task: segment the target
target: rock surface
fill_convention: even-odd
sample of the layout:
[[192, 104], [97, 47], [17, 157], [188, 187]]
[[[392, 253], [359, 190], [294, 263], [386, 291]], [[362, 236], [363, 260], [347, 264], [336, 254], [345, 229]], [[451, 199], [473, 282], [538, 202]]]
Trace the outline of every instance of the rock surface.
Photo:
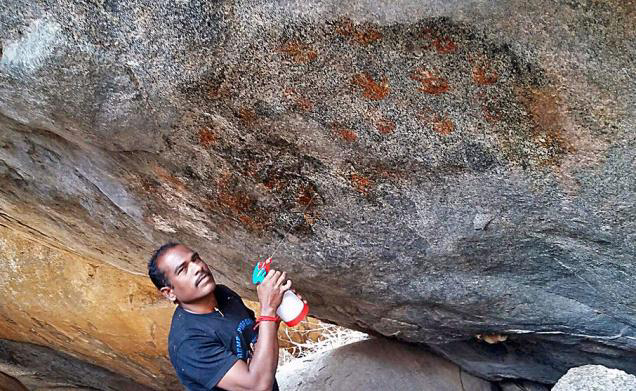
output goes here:
[[[145, 261], [157, 244], [179, 239], [204, 254], [221, 280], [245, 295], [253, 295], [247, 278], [255, 258], [268, 256], [282, 242], [275, 258], [311, 304], [312, 314], [345, 326], [430, 346], [467, 370], [492, 379], [521, 378], [552, 384], [569, 368], [594, 362], [636, 374], [636, 152], [635, 7], [632, 1], [410, 1], [393, 2], [155, 1], [15, 1], [0, 3], [0, 224], [51, 248], [64, 250], [100, 267], [108, 264], [130, 273], [145, 273]], [[80, 325], [89, 342], [70, 340], [85, 350], [104, 329]], [[474, 339], [475, 334], [504, 334], [508, 339], [493, 345]], [[130, 377], [148, 377], [124, 362], [110, 364]], [[29, 334], [29, 328], [15, 330], [5, 318], [0, 337], [13, 333]], [[17, 273], [5, 285], [22, 283]], [[125, 287], [116, 292], [125, 306]]]
[[599, 365], [587, 365], [570, 369], [556, 384], [551, 391], [636, 391], [636, 376], [628, 374], [620, 370], [607, 368]]
[[549, 391], [550, 387], [546, 385], [538, 383], [527, 381], [511, 381], [503, 381], [498, 384], [501, 390], [502, 391]]
[[[104, 390], [151, 391], [153, 388], [139, 384], [121, 375], [71, 356], [56, 351], [50, 348], [27, 343], [20, 343], [12, 341], [0, 340], [0, 390], [5, 391], [2, 387], [2, 380], [7, 381], [6, 391], [14, 391], [29, 390], [33, 391], [60, 390], [68, 391], [75, 390]], [[2, 372], [10, 374], [13, 379], [5, 379], [1, 376]], [[14, 380], [12, 384], [8, 381]]]
[[309, 356], [281, 367], [276, 376], [281, 390], [311, 391], [334, 390], [359, 390], [378, 391], [391, 390], [400, 391], [404, 390], [437, 391], [491, 391], [495, 389], [492, 383], [475, 377], [463, 371], [456, 365], [433, 354], [425, 352], [412, 346], [381, 339], [371, 339], [343, 346], [333, 350]]

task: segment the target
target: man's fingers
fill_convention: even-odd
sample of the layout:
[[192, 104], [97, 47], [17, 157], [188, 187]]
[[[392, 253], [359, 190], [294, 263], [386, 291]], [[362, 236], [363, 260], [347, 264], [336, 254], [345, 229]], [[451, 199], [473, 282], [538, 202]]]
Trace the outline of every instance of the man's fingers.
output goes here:
[[290, 289], [292, 284], [292, 282], [291, 280], [287, 280], [287, 282], [283, 285], [281, 287], [281, 291], [284, 292]]
[[268, 273], [264, 279], [262, 283], [270, 283], [270, 279], [275, 285], [278, 280], [281, 273], [280, 271], [276, 271], [275, 269], [271, 269]]
[[274, 269], [270, 269], [267, 273], [262, 282], [263, 283], [267, 281], [272, 278], [272, 276], [276, 271]]
[[278, 276], [278, 278], [275, 283], [275, 286], [281, 286], [285, 280], [286, 278], [286, 274], [287, 273], [283, 272]]

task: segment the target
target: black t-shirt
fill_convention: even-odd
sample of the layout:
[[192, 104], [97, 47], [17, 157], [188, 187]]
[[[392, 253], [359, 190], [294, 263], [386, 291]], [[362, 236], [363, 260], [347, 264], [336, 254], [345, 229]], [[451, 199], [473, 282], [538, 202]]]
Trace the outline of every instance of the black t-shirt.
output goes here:
[[[173, 315], [169, 337], [169, 354], [173, 366], [181, 383], [190, 391], [199, 391], [222, 390], [216, 386], [231, 367], [240, 359], [246, 362], [252, 356], [252, 350], [250, 345], [256, 342], [258, 335], [253, 329], [254, 325], [254, 312], [247, 308], [239, 296], [225, 285], [217, 285], [214, 292], [222, 315], [216, 311], [208, 314], [193, 314], [178, 306]], [[276, 380], [272, 391], [278, 391]]]

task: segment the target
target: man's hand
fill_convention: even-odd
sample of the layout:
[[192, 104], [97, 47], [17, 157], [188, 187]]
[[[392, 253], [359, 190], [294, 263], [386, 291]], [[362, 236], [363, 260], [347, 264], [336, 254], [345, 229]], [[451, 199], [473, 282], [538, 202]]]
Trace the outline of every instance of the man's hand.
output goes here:
[[286, 277], [286, 273], [271, 269], [261, 283], [257, 287], [257, 293], [261, 309], [261, 315], [268, 316], [276, 316], [276, 311], [281, 304], [284, 292], [291, 288], [291, 280], [285, 281]]
[[[278, 341], [277, 336], [278, 324], [274, 322], [264, 322], [258, 326], [258, 338], [249, 367], [243, 360], [237, 360], [220, 381], [217, 387], [231, 391], [270, 391], [275, 380], [274, 376], [278, 361]], [[264, 279], [257, 287], [257, 292], [261, 308], [261, 316], [275, 316], [276, 312], [282, 301], [283, 295], [291, 286], [291, 281], [285, 282], [286, 274], [271, 269]]]

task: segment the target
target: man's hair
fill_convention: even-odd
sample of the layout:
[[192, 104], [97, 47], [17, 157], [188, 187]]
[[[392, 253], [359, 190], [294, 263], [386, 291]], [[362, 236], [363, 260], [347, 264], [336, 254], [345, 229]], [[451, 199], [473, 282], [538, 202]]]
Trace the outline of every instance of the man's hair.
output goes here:
[[164, 287], [170, 287], [171, 285], [167, 277], [158, 267], [157, 262], [159, 258], [169, 250], [180, 244], [172, 241], [163, 245], [156, 250], [150, 259], [148, 263], [148, 273], [150, 278], [158, 290]]

